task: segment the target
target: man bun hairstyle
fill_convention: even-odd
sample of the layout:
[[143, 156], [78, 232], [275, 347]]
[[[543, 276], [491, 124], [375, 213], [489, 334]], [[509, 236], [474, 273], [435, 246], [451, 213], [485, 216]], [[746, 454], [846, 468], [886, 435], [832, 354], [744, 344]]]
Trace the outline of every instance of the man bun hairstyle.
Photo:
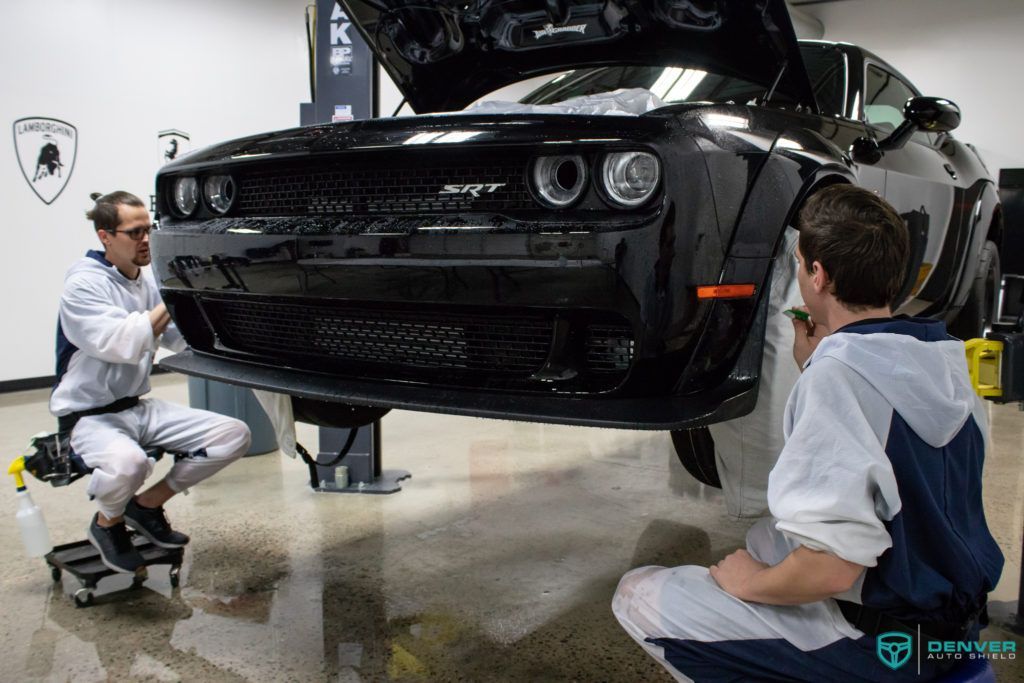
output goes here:
[[86, 217], [93, 222], [94, 228], [97, 232], [101, 230], [113, 233], [119, 223], [118, 205], [141, 207], [145, 206], [142, 200], [134, 194], [124, 191], [116, 191], [105, 195], [95, 192], [90, 194], [90, 199], [95, 202], [94, 207], [86, 213]]
[[903, 287], [909, 256], [909, 234], [904, 221], [890, 204], [869, 190], [846, 184], [837, 184], [823, 189], [810, 198], [801, 210], [798, 218], [799, 246], [806, 269], [810, 274], [814, 261], [820, 262], [831, 279], [832, 293], [838, 301], [852, 311], [899, 306], [897, 299]]

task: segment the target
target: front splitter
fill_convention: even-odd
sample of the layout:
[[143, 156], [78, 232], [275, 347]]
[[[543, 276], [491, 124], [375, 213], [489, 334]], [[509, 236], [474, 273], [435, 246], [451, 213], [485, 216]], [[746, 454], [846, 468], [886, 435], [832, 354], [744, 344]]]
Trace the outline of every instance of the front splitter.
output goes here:
[[713, 389], [693, 397], [651, 397], [629, 398], [581, 397], [497, 393], [353, 379], [222, 358], [188, 350], [160, 361], [160, 366], [168, 370], [242, 386], [323, 401], [465, 416], [556, 424], [639, 430], [671, 430], [692, 428], [733, 418], [749, 413], [756, 401], [756, 388], [731, 397]]

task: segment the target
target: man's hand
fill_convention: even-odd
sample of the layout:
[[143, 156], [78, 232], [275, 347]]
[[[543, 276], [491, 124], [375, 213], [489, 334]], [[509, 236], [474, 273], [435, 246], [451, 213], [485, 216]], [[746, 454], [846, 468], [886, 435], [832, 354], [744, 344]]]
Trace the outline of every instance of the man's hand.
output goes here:
[[770, 566], [755, 560], [745, 549], [740, 549], [727, 556], [716, 565], [712, 565], [709, 570], [712, 577], [724, 591], [740, 599], [747, 600], [746, 587], [753, 576], [768, 568]]
[[148, 313], [153, 331], [154, 337], [159, 337], [166, 329], [170, 323], [171, 319], [164, 303], [160, 303], [150, 311]]
[[[805, 363], [809, 359], [820, 342], [820, 341], [831, 332], [821, 324], [817, 324], [811, 319], [805, 322], [797, 318], [792, 318], [795, 336], [793, 351], [793, 357], [802, 372]], [[801, 310], [807, 312], [807, 307], [797, 307]]]

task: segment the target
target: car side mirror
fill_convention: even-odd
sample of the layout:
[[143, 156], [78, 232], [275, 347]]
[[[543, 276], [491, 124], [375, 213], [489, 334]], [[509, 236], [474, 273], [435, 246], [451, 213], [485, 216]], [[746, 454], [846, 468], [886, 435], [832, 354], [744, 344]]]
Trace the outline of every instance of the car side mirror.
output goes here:
[[861, 137], [854, 141], [850, 151], [852, 158], [859, 163], [874, 164], [880, 161], [885, 152], [900, 149], [907, 143], [915, 132], [920, 131], [936, 133], [946, 133], [958, 127], [961, 119], [960, 109], [956, 104], [943, 98], [925, 97], [914, 97], [906, 101], [903, 110], [904, 121], [885, 139], [877, 141], [869, 137]]
[[904, 106], [903, 113], [905, 120], [915, 125], [918, 130], [936, 133], [943, 133], [955, 130], [961, 123], [961, 113], [959, 107], [954, 103], [943, 98], [925, 97], [914, 97], [907, 101]]

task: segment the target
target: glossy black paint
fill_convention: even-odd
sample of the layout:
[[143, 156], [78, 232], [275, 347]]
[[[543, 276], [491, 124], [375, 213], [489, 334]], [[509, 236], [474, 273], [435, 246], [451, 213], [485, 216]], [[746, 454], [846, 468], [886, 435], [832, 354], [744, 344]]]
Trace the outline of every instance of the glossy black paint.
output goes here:
[[950, 132], [960, 126], [961, 119], [961, 112], [958, 106], [954, 103], [942, 98], [926, 97], [915, 97], [907, 102], [904, 109], [904, 117], [920, 129], [937, 133]]
[[[809, 195], [826, 184], [849, 181], [882, 193], [909, 220], [914, 254], [902, 311], [952, 317], [963, 301], [996, 206], [992, 181], [974, 153], [946, 133], [881, 153], [874, 163], [857, 162], [850, 151], [858, 139], [884, 140], [887, 134], [855, 118], [866, 60], [881, 61], [851, 46], [833, 46], [844, 51], [849, 70], [845, 116], [830, 117], [766, 106], [684, 104], [661, 108], [641, 117], [525, 116], [434, 116], [319, 126], [250, 137], [203, 150], [163, 168], [157, 180], [160, 227], [153, 235], [154, 268], [165, 299], [195, 352], [171, 362], [176, 369], [302, 396], [348, 403], [562, 423], [647, 429], [674, 429], [723, 420], [749, 412], [756, 398], [769, 269], [784, 230]], [[501, 211], [475, 211], [472, 198], [461, 208], [443, 211], [408, 208], [382, 213], [313, 211], [308, 215], [245, 215], [241, 208], [217, 219], [204, 209], [191, 218], [175, 218], [166, 200], [171, 181], [182, 175], [275, 173], [279, 168], [422, 168], [441, 158], [453, 168], [463, 159], [524, 158], [547, 153], [577, 153], [596, 165], [604, 152], [630, 149], [650, 151], [662, 161], [663, 181], [654, 201], [634, 211], [613, 210], [593, 189], [576, 207], [558, 212], [520, 203]], [[254, 302], [271, 310], [338, 310], [337, 316], [398, 322], [473, 315], [486, 320], [543, 318], [551, 323], [553, 345], [544, 366], [529, 377], [400, 364], [366, 357], [349, 361], [317, 351], [322, 338], [304, 328], [277, 353], [256, 353], [225, 342], [230, 337], [212, 311], [231, 303]], [[592, 371], [580, 358], [582, 340], [596, 319], [629, 331], [614, 373]], [[695, 294], [699, 284], [755, 283], [753, 298], [700, 301]], [[365, 336], [372, 337], [391, 322], [372, 323]], [[613, 347], [627, 336], [621, 331], [611, 336]]]

